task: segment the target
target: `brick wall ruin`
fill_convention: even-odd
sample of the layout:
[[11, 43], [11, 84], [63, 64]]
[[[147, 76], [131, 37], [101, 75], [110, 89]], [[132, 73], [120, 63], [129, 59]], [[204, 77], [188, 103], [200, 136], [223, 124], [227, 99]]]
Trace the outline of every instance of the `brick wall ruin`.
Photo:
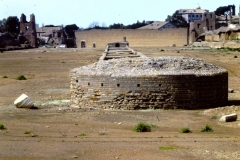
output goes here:
[[30, 15], [30, 20], [31, 21], [27, 22], [26, 17], [23, 13], [20, 18], [20, 26], [19, 43], [22, 44], [28, 44], [32, 47], [38, 47], [37, 39], [36, 28], [35, 19], [35, 15], [33, 14]]
[[[78, 69], [73, 70], [70, 72], [71, 82], [71, 104], [81, 107], [93, 107], [107, 109], [111, 108], [114, 109], [173, 109], [177, 108], [184, 109], [190, 109], [211, 108], [226, 105], [228, 98], [228, 71], [221, 69], [210, 69], [205, 73], [199, 70], [199, 74], [194, 74], [198, 71], [194, 71], [195, 73], [179, 72], [173, 72], [169, 73], [166, 71], [160, 71], [158, 72], [150, 70], [145, 72], [149, 75], [134, 75], [134, 73], [138, 74], [138, 71], [129, 72], [131, 71], [123, 71], [123, 74], [129, 74], [127, 75], [117, 76], [115, 75], [116, 70], [107, 76], [105, 72], [97, 72], [90, 75], [91, 67], [87, 66], [81, 68], [80, 74]], [[201, 62], [202, 67], [206, 66], [213, 67], [209, 64]], [[187, 71], [192, 65], [186, 67]], [[181, 60], [177, 59], [176, 64]], [[86, 73], [81, 71], [86, 69]], [[156, 65], [162, 65], [161, 62]], [[94, 65], [99, 67], [96, 63]], [[126, 59], [127, 62], [130, 59]], [[118, 61], [114, 61], [115, 64]], [[139, 62], [135, 63], [139, 65]], [[173, 63], [166, 65], [172, 65]]]

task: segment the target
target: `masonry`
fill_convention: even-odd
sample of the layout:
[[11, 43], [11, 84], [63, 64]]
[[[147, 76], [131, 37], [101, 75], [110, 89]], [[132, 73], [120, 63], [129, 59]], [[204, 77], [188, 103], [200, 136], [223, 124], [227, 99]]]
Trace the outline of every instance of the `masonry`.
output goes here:
[[[107, 109], [122, 109], [126, 110], [141, 109], [196, 109], [217, 107], [226, 105], [228, 98], [228, 73], [226, 70], [219, 68], [200, 60], [192, 60], [196, 62], [188, 62], [193, 59], [173, 57], [173, 61], [166, 57], [167, 61], [161, 60], [155, 60], [147, 58], [141, 58], [134, 60], [130, 59], [112, 60], [105, 62], [97, 62], [90, 66], [84, 66], [79, 69], [75, 69], [70, 72], [71, 82], [71, 104], [81, 107], [93, 107]], [[161, 70], [156, 71], [156, 70], [143, 68], [144, 72], [138, 70], [136, 65], [141, 65], [142, 61], [147, 61], [143, 65], [151, 63], [153, 67], [160, 66]], [[99, 69], [100, 65], [96, 63], [107, 63], [107, 66], [115, 72], [101, 71], [93, 71], [91, 67], [94, 66]], [[173, 71], [167, 67], [174, 64], [176, 68], [181, 68], [185, 71]], [[115, 66], [120, 70], [117, 70], [109, 64], [115, 64], [122, 60], [123, 66]], [[198, 69], [189, 72], [189, 67], [196, 68]], [[124, 68], [128, 65], [133, 65], [129, 68]], [[122, 73], [115, 73], [125, 69]], [[184, 67], [183, 63], [189, 63]], [[129, 64], [124, 62], [129, 61]]]
[[93, 43], [95, 43], [97, 48], [104, 48], [108, 42], [113, 42], [117, 41], [122, 40], [123, 36], [127, 38], [127, 41], [131, 42], [130, 47], [145, 47], [143, 46], [149, 47], [170, 46], [174, 44], [177, 46], [182, 46], [187, 44], [188, 42], [188, 36], [187, 28], [179, 28], [177, 29], [165, 29], [161, 31], [155, 30], [150, 30], [118, 29], [114, 29], [104, 30], [96, 29], [92, 30], [78, 31], [75, 32], [77, 46], [80, 48], [81, 46], [81, 42], [85, 41], [86, 45], [86, 47], [91, 48], [93, 47]]

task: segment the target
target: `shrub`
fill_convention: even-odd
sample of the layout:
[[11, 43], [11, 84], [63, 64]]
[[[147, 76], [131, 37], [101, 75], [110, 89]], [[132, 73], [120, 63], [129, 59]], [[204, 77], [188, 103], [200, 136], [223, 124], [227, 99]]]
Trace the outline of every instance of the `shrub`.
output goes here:
[[133, 131], [138, 132], [151, 132], [151, 130], [152, 126], [148, 124], [141, 122], [137, 124], [133, 129]]
[[20, 75], [15, 79], [18, 80], [26, 80], [26, 77], [24, 75]]
[[27, 130], [23, 133], [26, 134], [31, 134], [33, 132], [31, 130]]
[[192, 133], [191, 129], [188, 127], [184, 128], [183, 127], [180, 131], [180, 133]]
[[5, 74], [2, 78], [8, 78]]
[[0, 124], [0, 130], [3, 130], [7, 128], [2, 124]]
[[177, 148], [173, 146], [160, 146], [159, 149], [162, 150], [175, 150]]
[[217, 119], [217, 117], [218, 116], [214, 115], [213, 114], [212, 119]]
[[213, 130], [211, 126], [207, 124], [204, 128], [202, 128], [201, 132], [213, 132]]
[[78, 136], [87, 136], [87, 134], [83, 133], [82, 133]]
[[164, 52], [164, 49], [159, 50], [162, 52]]

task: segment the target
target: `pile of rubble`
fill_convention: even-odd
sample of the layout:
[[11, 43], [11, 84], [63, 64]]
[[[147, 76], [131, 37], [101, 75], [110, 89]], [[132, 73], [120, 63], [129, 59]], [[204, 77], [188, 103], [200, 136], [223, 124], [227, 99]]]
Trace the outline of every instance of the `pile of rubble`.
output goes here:
[[130, 58], [114, 59], [107, 61], [99, 61], [93, 64], [87, 66], [83, 66], [79, 68], [76, 68], [72, 71], [84, 75], [108, 75], [113, 77], [130, 76], [132, 77], [137, 76], [145, 76], [168, 75], [191, 75], [202, 76], [213, 75], [225, 72], [227, 71], [212, 64], [206, 62], [201, 59], [188, 57], [178, 57], [168, 56], [166, 57], [161, 57], [155, 58], [145, 57], [132, 59]]

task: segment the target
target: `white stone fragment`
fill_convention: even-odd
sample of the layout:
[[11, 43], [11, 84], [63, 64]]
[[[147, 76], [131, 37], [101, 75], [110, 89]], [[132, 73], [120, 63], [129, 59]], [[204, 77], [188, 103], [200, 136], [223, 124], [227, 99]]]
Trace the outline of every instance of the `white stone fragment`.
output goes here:
[[21, 96], [17, 98], [14, 102], [14, 105], [18, 108], [30, 108], [34, 107], [34, 104], [33, 103], [27, 95], [23, 94]]
[[219, 120], [219, 122], [232, 122], [237, 120], [237, 115], [235, 112], [234, 114], [226, 115], [222, 116]]

